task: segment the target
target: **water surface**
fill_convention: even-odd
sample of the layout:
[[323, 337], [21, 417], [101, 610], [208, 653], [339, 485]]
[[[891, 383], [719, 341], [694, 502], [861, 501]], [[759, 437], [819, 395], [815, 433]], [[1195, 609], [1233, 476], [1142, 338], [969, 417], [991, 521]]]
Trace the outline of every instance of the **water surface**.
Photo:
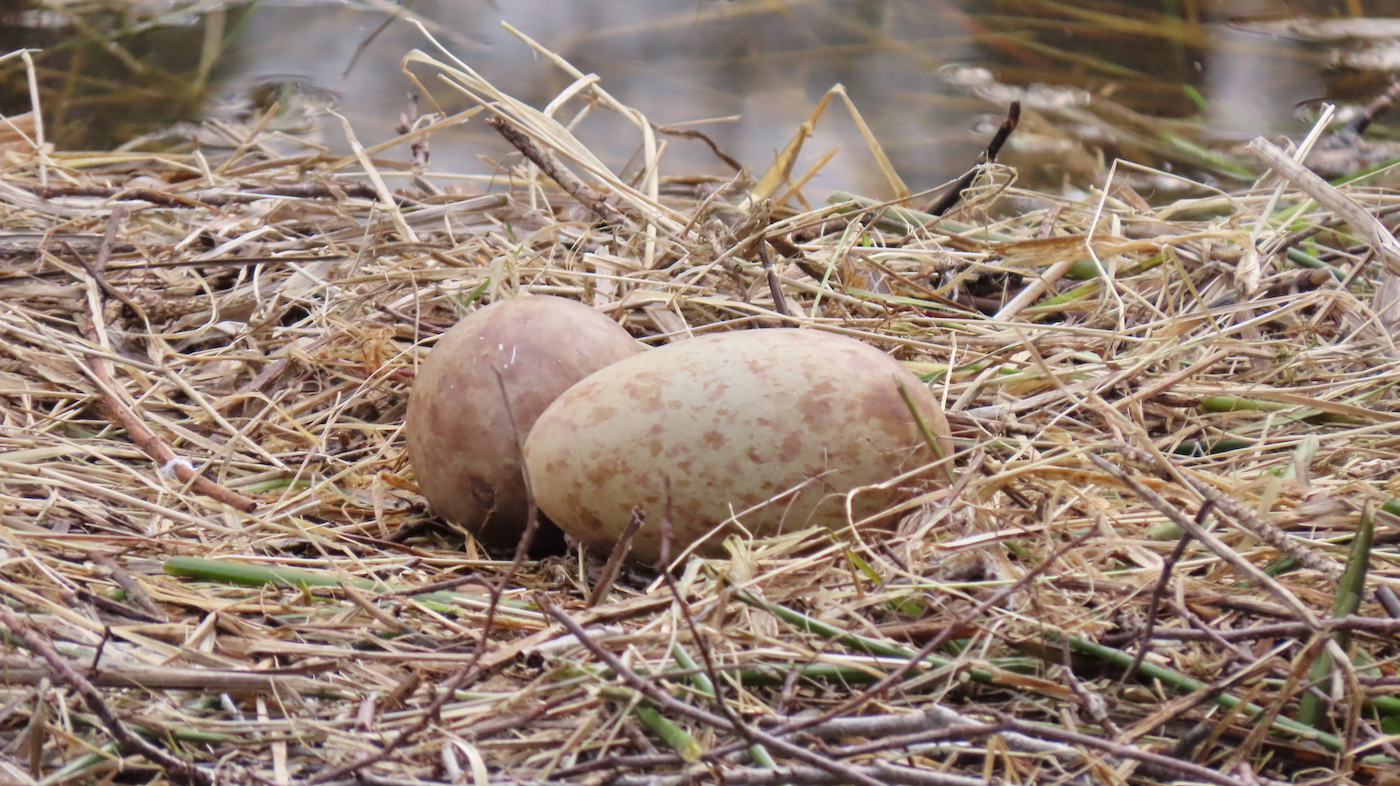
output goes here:
[[[422, 0], [403, 7], [374, 2], [268, 2], [204, 10], [191, 6], [78, 13], [75, 9], [10, 13], [0, 33], [0, 48], [43, 47], [38, 60], [51, 136], [62, 148], [111, 148], [188, 118], [217, 117], [231, 123], [251, 121], [277, 98], [298, 108], [276, 122], [336, 151], [348, 149], [339, 119], [315, 112], [330, 105], [347, 118], [362, 144], [390, 139], [415, 87], [399, 66], [406, 51], [431, 46], [415, 28], [394, 15], [407, 11], [424, 20], [448, 49], [507, 92], [542, 107], [572, 80], [500, 25], [508, 22], [585, 72], [598, 74], [607, 90], [660, 125], [739, 117], [695, 125], [732, 156], [758, 170], [767, 165], [829, 88], [841, 83], [906, 181], [915, 189], [929, 188], [961, 173], [977, 154], [1012, 99], [1024, 100], [1027, 118], [1006, 157], [1038, 185], [1090, 182], [1105, 156], [1122, 156], [1157, 167], [1200, 170], [1161, 145], [1159, 130], [1142, 120], [1173, 117], [1193, 123], [1176, 130], [1221, 150], [1260, 133], [1297, 133], [1317, 99], [1362, 103], [1383, 91], [1400, 60], [1386, 66], [1386, 52], [1400, 51], [1400, 33], [1386, 28], [1383, 3], [1151, 0], [1112, 3], [1095, 0], [513, 0]], [[808, 144], [808, 162], [827, 149], [843, 148], [813, 184], [814, 197], [836, 187], [876, 194], [888, 191], [845, 108], [834, 102]], [[442, 173], [485, 173], [511, 149], [476, 119], [431, 139], [431, 170]], [[618, 170], [637, 167], [635, 134], [596, 111], [580, 125], [580, 136]], [[702, 142], [670, 139], [663, 171], [669, 174], [733, 174]], [[28, 108], [23, 71], [11, 60], [0, 75], [3, 112]], [[420, 106], [458, 112], [470, 102], [438, 85]], [[1135, 127], [1136, 138], [1117, 138], [1109, 127]], [[1343, 35], [1319, 23], [1355, 22]], [[1207, 168], [1192, 176], [1221, 177]], [[407, 149], [383, 154], [408, 159]]]

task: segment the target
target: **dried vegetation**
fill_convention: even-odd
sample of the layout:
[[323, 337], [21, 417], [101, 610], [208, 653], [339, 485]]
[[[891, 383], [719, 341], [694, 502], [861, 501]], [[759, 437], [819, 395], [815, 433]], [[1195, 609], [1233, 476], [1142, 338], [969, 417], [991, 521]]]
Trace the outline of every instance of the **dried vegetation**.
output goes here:
[[[353, 157], [267, 155], [255, 134], [232, 156], [67, 154], [17, 145], [4, 153], [0, 195], [0, 621], [6, 624], [3, 780], [17, 783], [122, 780], [263, 783], [906, 783], [910, 784], [1369, 781], [1396, 767], [1397, 668], [1394, 535], [1400, 253], [1383, 221], [1398, 205], [1394, 195], [1318, 181], [1276, 147], [1255, 143], [1269, 176], [1251, 188], [1154, 207], [1112, 182], [1084, 203], [1009, 188], [1009, 171], [990, 166], [952, 214], [937, 219], [889, 173], [897, 199], [806, 205], [789, 150], [764, 177], [723, 182], [663, 177], [652, 127], [583, 74], [554, 110], [623, 111], [639, 128], [639, 176], [625, 180], [596, 159], [555, 118], [497, 93], [466, 68], [411, 55], [413, 71], [472, 94], [542, 163], [502, 160], [499, 175], [444, 194], [422, 176], [424, 166], [360, 149]], [[689, 561], [668, 575], [630, 568], [599, 589], [600, 559], [576, 553], [520, 563], [481, 551], [423, 508], [398, 434], [415, 366], [440, 332], [477, 304], [526, 292], [571, 296], [602, 310], [651, 345], [705, 332], [793, 325], [857, 336], [907, 361], [944, 400], [960, 441], [956, 484], [907, 506], [897, 535], [731, 540], [729, 560]], [[424, 144], [430, 127], [395, 141]]]

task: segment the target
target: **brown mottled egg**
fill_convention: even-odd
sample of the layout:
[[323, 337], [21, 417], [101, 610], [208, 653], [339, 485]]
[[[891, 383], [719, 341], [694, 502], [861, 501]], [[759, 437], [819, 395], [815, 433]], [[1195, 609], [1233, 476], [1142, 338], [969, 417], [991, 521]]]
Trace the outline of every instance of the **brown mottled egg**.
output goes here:
[[[885, 482], [935, 460], [897, 386], [903, 382], [946, 457], [952, 454], [951, 434], [938, 402], [923, 383], [888, 355], [858, 340], [813, 330], [771, 329], [734, 332], [690, 339], [621, 361], [585, 379], [559, 397], [539, 418], [525, 445], [525, 458], [540, 509], [570, 535], [606, 555], [637, 509], [646, 517], [630, 551], [632, 558], [651, 563], [659, 557], [663, 516], [670, 510], [671, 557], [715, 531], [744, 531], [762, 537], [815, 526], [839, 529], [890, 508], [945, 477], [940, 467], [886, 488], [864, 488], [850, 497], [850, 516], [846, 509], [848, 491]], [[698, 550], [705, 555], [721, 554], [721, 537], [710, 537]]]
[[579, 302], [557, 297], [523, 296], [492, 304], [471, 314], [441, 336], [416, 373], [405, 428], [408, 452], [421, 491], [438, 515], [462, 525], [488, 545], [515, 546], [523, 531], [527, 514], [527, 498], [521, 463], [520, 445], [543, 410], [568, 388], [597, 370], [642, 351], [642, 346], [612, 320]]

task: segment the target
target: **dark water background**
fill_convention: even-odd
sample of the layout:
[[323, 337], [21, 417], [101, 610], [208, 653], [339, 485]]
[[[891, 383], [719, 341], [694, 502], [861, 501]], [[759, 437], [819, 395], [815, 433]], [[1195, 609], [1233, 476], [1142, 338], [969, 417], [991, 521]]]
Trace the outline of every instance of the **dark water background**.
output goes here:
[[[431, 24], [443, 45], [502, 89], [541, 107], [572, 81], [499, 25], [504, 19], [586, 72], [597, 73], [608, 91], [661, 125], [737, 115], [740, 121], [697, 125], [734, 157], [758, 170], [768, 165], [829, 87], [842, 83], [911, 188], [928, 188], [957, 175], [973, 160], [1012, 97], [1027, 97], [1028, 119], [1010, 161], [1042, 173], [1041, 183], [1070, 178], [1105, 152], [1092, 133], [1055, 108], [1094, 96], [1151, 118], [1184, 118], [1196, 123], [1203, 138], [1222, 148], [1260, 133], [1299, 132], [1311, 99], [1364, 103], [1385, 89], [1399, 67], [1357, 67], [1346, 53], [1384, 54], [1400, 42], [1382, 35], [1316, 36], [1307, 24], [1289, 29], [1287, 20], [1307, 16], [1329, 21], [1400, 16], [1400, 3], [1359, 0], [1316, 2], [1273, 0], [731, 0], [420, 0], [402, 7]], [[216, 7], [162, 4], [158, 13], [133, 3], [118, 11], [69, 3], [64, 11], [21, 8], [11, 0], [1, 0], [0, 53], [25, 46], [44, 50], [37, 55], [49, 136], [61, 149], [110, 149], [175, 122], [207, 116], [246, 121], [276, 98], [312, 107], [333, 104], [367, 146], [391, 138], [412, 86], [398, 64], [407, 50], [431, 47], [414, 27], [390, 15], [398, 6], [381, 2], [288, 2]], [[884, 184], [845, 109], [834, 102], [808, 145], [808, 161], [822, 150], [843, 147], [813, 186], [818, 193], [834, 188], [880, 193]], [[480, 155], [498, 159], [510, 151], [493, 132], [476, 121], [432, 137], [432, 172], [488, 173]], [[636, 135], [598, 116], [585, 122], [579, 135], [612, 166], [621, 170], [635, 152]], [[662, 170], [667, 174], [730, 173], [700, 142], [671, 140]], [[24, 71], [16, 59], [0, 65], [0, 112], [28, 110]], [[347, 149], [338, 119], [331, 118], [312, 136], [338, 152]], [[1106, 152], [1168, 167], [1159, 153], [1116, 145]], [[458, 111], [469, 104], [446, 89], [433, 89], [445, 110]], [[407, 159], [406, 149], [383, 154]]]

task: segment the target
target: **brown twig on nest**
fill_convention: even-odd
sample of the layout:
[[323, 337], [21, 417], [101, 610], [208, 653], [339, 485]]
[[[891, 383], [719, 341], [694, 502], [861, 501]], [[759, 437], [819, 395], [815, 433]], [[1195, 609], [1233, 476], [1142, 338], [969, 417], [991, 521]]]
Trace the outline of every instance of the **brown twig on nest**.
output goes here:
[[211, 775], [194, 764], [176, 757], [153, 745], [129, 729], [105, 702], [96, 688], [51, 647], [41, 635], [5, 605], [0, 604], [0, 621], [14, 634], [22, 638], [28, 647], [46, 661], [62, 681], [77, 691], [92, 712], [100, 718], [103, 724], [126, 752], [137, 753], [164, 768], [172, 781], [190, 786], [211, 786], [214, 782]]
[[1101, 750], [1119, 759], [1136, 760], [1157, 768], [1221, 786], [1238, 786], [1238, 779], [1195, 763], [1140, 749], [1135, 746], [1115, 742], [1045, 724], [1031, 723], [1000, 714], [998, 722], [990, 725], [990, 733], [1007, 731]]
[[[1153, 638], [1183, 641], [1209, 641], [1216, 640], [1231, 642], [1307, 637], [1314, 631], [1304, 623], [1296, 622], [1280, 622], [1233, 629], [1154, 629]], [[1400, 619], [1349, 616], [1341, 618], [1320, 620], [1323, 632], [1350, 631], [1384, 637], [1400, 636]]]
[[1002, 588], [962, 616], [958, 623], [947, 627], [931, 639], [911, 657], [860, 693], [841, 702], [834, 708], [819, 716], [777, 729], [777, 733], [792, 733], [831, 719], [841, 714], [857, 709], [895, 685], [929, 656], [933, 654], [949, 640], [960, 627], [973, 623], [980, 616], [1004, 601], [1023, 588], [1065, 554], [1081, 545], [1091, 534], [1085, 533], [1059, 549], [1051, 556], [1028, 571], [1011, 584]]
[[[1287, 606], [1303, 621], [1316, 631], [1320, 623], [1310, 609], [1301, 602], [1297, 596], [1243, 557], [1214, 535], [1200, 526], [1189, 516], [1122, 469], [1098, 455], [1087, 454], [1089, 460], [1124, 484], [1142, 500], [1170, 519], [1243, 575], [1259, 582], [1273, 593], [1277, 599]], [[1216, 508], [1221, 507], [1216, 500]]]
[[741, 730], [727, 719], [677, 700], [652, 682], [643, 678], [595, 641], [586, 630], [561, 609], [557, 608], [543, 593], [536, 593], [535, 598], [540, 607], [562, 624], [596, 657], [614, 671], [631, 687], [662, 707], [690, 717], [714, 728], [739, 733], [780, 753], [807, 763], [852, 783], [868, 786], [883, 786], [881, 781], [847, 765], [752, 727]]
[[590, 608], [598, 605], [611, 589], [630, 551], [632, 542], [645, 521], [645, 515], [641, 508], [635, 508], [628, 524], [620, 534], [600, 574], [596, 580], [585, 605]]
[[95, 358], [87, 370], [119, 424], [128, 434], [129, 438], [159, 465], [162, 472], [171, 472], [195, 492], [215, 499], [248, 514], [257, 508], [257, 502], [207, 478], [186, 458], [177, 455], [172, 448], [146, 426], [132, 408], [126, 405], [111, 378], [109, 361]]
[[1009, 107], [1007, 117], [973, 167], [949, 188], [942, 197], [932, 203], [925, 211], [930, 215], [941, 217], [960, 202], [964, 193], [972, 184], [984, 164], [995, 162], [1002, 147], [1019, 125], [1021, 110], [1020, 101], [1013, 101]]
[[[171, 473], [197, 493], [213, 498], [245, 513], [251, 513], [257, 506], [256, 502], [203, 476], [187, 458], [177, 455], [171, 447], [148, 427], [136, 412], [134, 405], [129, 405], [113, 378], [111, 361], [103, 358], [94, 358], [82, 368], [100, 391], [108, 407], [130, 439], [158, 464], [162, 473]], [[105, 291], [103, 275], [118, 228], [124, 215], [124, 209], [118, 205], [111, 212], [106, 233], [93, 264], [86, 266], [95, 288], [90, 297], [92, 322], [91, 337], [100, 344], [100, 326], [104, 323], [103, 302], [100, 292]]]
[[1343, 567], [1333, 559], [1317, 552], [1291, 538], [1278, 526], [1261, 518], [1252, 511], [1205, 483], [1186, 475], [1186, 480], [1210, 504], [1266, 543], [1310, 570], [1315, 570], [1334, 579], [1342, 575]]
[[[1132, 663], [1124, 672], [1123, 682], [1131, 675], [1136, 674], [1139, 667], [1151, 648], [1152, 634], [1157, 622], [1157, 616], [1162, 597], [1169, 587], [1174, 566], [1179, 562], [1191, 540], [1190, 533], [1184, 533], [1179, 539], [1172, 551], [1164, 561], [1163, 568], [1153, 591], [1146, 615], [1146, 622], [1140, 638], [1139, 648]], [[1197, 526], [1204, 526], [1212, 508], [1212, 504], [1209, 500], [1198, 509], [1195, 519]]]
[[[410, 93], [408, 97], [408, 110], [400, 114], [396, 132], [401, 136], [409, 134], [416, 128], [422, 116], [419, 107], [419, 96], [415, 93]], [[429, 138], [424, 134], [413, 138], [410, 144], [411, 162], [414, 167], [420, 169], [427, 166], [429, 158]]]
[[621, 225], [626, 224], [626, 218], [619, 210], [608, 203], [603, 195], [585, 183], [562, 164], [553, 153], [537, 144], [534, 140], [517, 129], [502, 117], [491, 117], [485, 121], [513, 146], [581, 204], [610, 224]]
[[438, 686], [438, 693], [430, 703], [422, 709], [415, 721], [404, 728], [380, 748], [361, 755], [344, 764], [327, 769], [309, 780], [309, 784], [324, 784], [361, 770], [384, 759], [422, 732], [438, 719], [441, 709], [454, 698], [457, 691], [480, 676], [479, 664], [488, 647], [489, 637], [496, 619], [500, 598], [506, 584], [511, 580], [527, 552], [529, 543], [538, 524], [537, 518], [532, 517], [531, 524], [511, 566], [498, 582], [492, 586], [491, 598], [488, 604], [486, 621], [482, 629], [479, 642], [470, 659], [453, 673], [447, 681]]
[[791, 311], [782, 292], [778, 276], [774, 267], [768, 243], [761, 241], [758, 245], [759, 255], [771, 296], [773, 300], [775, 311], [786, 317], [792, 316]]
[[[831, 786], [847, 783], [840, 777], [818, 767], [797, 765], [785, 765], [771, 768], [741, 767], [725, 767], [719, 771], [723, 783], [739, 786], [778, 786], [783, 783], [797, 786]], [[903, 786], [992, 786], [994, 782], [983, 778], [939, 772], [928, 769], [896, 765], [881, 760], [868, 765], [853, 765], [850, 771], [878, 782]], [[622, 775], [609, 781], [610, 786], [682, 786], [716, 782], [716, 772], [712, 766], [698, 765], [677, 775], [659, 776], [652, 774]]]
[[[422, 711], [417, 719], [379, 749], [364, 754], [342, 765], [326, 770], [310, 780], [311, 784], [326, 783], [361, 770], [384, 759], [426, 729], [438, 719], [442, 707], [455, 697], [456, 691], [478, 678], [485, 669], [481, 666], [483, 657], [489, 651], [490, 637], [497, 620], [502, 596], [525, 561], [540, 526], [539, 512], [526, 476], [527, 520], [512, 561], [496, 583], [491, 584], [485, 619], [477, 644], [470, 659], [453, 674], [439, 689], [439, 693]], [[505, 386], [504, 379], [497, 371], [496, 378], [504, 399], [507, 417], [512, 426], [517, 444], [523, 445], [523, 436], [517, 424]]]

